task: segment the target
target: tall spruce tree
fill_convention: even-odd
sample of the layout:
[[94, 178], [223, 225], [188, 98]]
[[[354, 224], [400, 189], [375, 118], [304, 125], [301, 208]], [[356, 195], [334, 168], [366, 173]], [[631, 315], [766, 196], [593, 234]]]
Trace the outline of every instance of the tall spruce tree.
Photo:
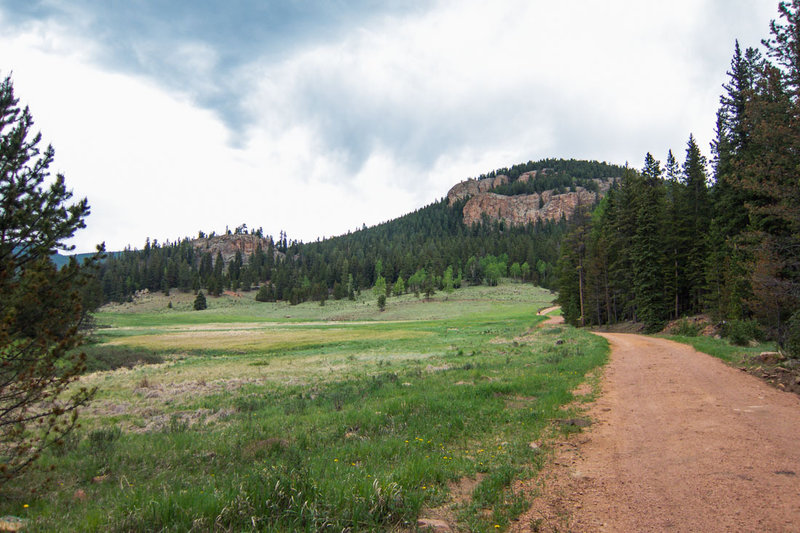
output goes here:
[[742, 234], [747, 230], [749, 222], [748, 204], [757, 198], [740, 186], [740, 172], [754, 156], [751, 145], [752, 129], [747, 118], [748, 107], [754, 95], [756, 78], [763, 63], [760, 52], [750, 47], [742, 54], [737, 40], [728, 76], [730, 81], [723, 85], [724, 92], [720, 99], [720, 108], [717, 115], [716, 137], [711, 147], [713, 155], [714, 184], [711, 192], [712, 218], [709, 228], [709, 251], [706, 262], [706, 282], [708, 291], [705, 296], [707, 310], [718, 319], [742, 319], [748, 314], [746, 302], [751, 293], [745, 264], [747, 255], [744, 251]]
[[637, 227], [638, 207], [637, 194], [641, 178], [634, 169], [627, 169], [623, 174], [620, 186], [615, 197], [615, 209], [610, 218], [610, 229], [614, 234], [614, 244], [616, 248], [610, 267], [610, 275], [613, 277], [619, 304], [618, 314], [622, 320], [636, 320], [636, 300], [632, 246]]
[[707, 248], [707, 232], [710, 220], [710, 208], [706, 168], [707, 162], [691, 134], [687, 143], [685, 162], [682, 167], [685, 184], [684, 196], [679, 199], [680, 224], [679, 229], [682, 240], [684, 267], [684, 277], [681, 289], [684, 295], [685, 306], [680, 311], [694, 313], [701, 311], [704, 295], [706, 291], [705, 280], [705, 271]]
[[641, 179], [636, 180], [635, 208], [636, 212], [636, 228], [632, 241], [632, 260], [634, 289], [637, 318], [651, 331], [660, 329], [667, 317], [668, 307], [665, 302], [666, 294], [665, 280], [666, 259], [664, 239], [667, 214], [664, 189], [661, 174], [660, 164], [649, 152], [646, 156]]
[[681, 286], [684, 269], [683, 254], [683, 237], [679, 229], [681, 225], [680, 200], [684, 195], [684, 185], [682, 181], [680, 166], [670, 148], [668, 152], [665, 167], [665, 185], [667, 209], [667, 218], [666, 223], [670, 229], [665, 238], [665, 249], [667, 265], [667, 271], [665, 275], [665, 295], [666, 301], [670, 308], [670, 316], [674, 319], [680, 316], [681, 302]]
[[589, 237], [590, 225], [589, 206], [580, 206], [574, 213], [571, 223], [572, 230], [565, 238], [562, 244], [562, 250], [558, 265], [559, 287], [559, 295], [557, 301], [561, 307], [564, 318], [567, 322], [576, 325], [584, 326], [586, 323], [584, 298], [586, 293], [585, 278], [586, 254], [586, 245]]
[[765, 62], [760, 70], [753, 95], [746, 107], [746, 125], [750, 130], [750, 156], [739, 163], [737, 184], [752, 198], [747, 204], [750, 217], [747, 237], [752, 258], [750, 267], [752, 295], [749, 304], [756, 317], [769, 328], [772, 335], [782, 344], [789, 335], [790, 317], [800, 309], [800, 185], [797, 180], [800, 149], [800, 0], [779, 3], [780, 20], [771, 22], [771, 36], [763, 41], [768, 55], [776, 64]]

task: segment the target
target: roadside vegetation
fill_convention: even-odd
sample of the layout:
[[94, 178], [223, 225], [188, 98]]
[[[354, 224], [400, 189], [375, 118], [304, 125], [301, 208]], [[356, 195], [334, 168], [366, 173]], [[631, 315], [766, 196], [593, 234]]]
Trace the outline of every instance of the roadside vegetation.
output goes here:
[[683, 319], [671, 333], [663, 336], [668, 339], [690, 345], [697, 350], [720, 359], [726, 363], [761, 379], [780, 390], [800, 394], [800, 364], [796, 358], [788, 357], [780, 352], [776, 341], [765, 341], [765, 336], [754, 321], [732, 321], [724, 324], [717, 335], [703, 335], [697, 327], [693, 327], [689, 320]]
[[[554, 419], [572, 415], [561, 408], [573, 400], [572, 392], [588, 372], [607, 361], [605, 340], [567, 326], [540, 327], [536, 311], [551, 302], [552, 294], [530, 285], [506, 282], [496, 287], [470, 287], [424, 300], [408, 295], [395, 300], [380, 313], [372, 296], [328, 305], [259, 303], [249, 298], [209, 298], [206, 311], [190, 311], [191, 298], [183, 302], [160, 295], [99, 311], [87, 365], [107, 369], [84, 375], [79, 384], [99, 388], [94, 402], [81, 413], [82, 426], [59, 447], [48, 451], [27, 475], [8, 484], [0, 501], [0, 514], [28, 519], [26, 531], [187, 531], [191, 530], [260, 531], [378, 530], [414, 528], [418, 518], [444, 508], [464, 529], [483, 532], [502, 529], [529, 504], [513, 489], [515, 480], [533, 475], [546, 456], [546, 440]], [[465, 485], [471, 489], [454, 499]]]
[[729, 339], [706, 336], [694, 335], [667, 335], [666, 338], [679, 342], [693, 346], [698, 351], [711, 355], [731, 364], [741, 366], [745, 365], [750, 366], [754, 365], [758, 355], [764, 352], [771, 352], [777, 349], [775, 342], [756, 342], [743, 346], [732, 343]]

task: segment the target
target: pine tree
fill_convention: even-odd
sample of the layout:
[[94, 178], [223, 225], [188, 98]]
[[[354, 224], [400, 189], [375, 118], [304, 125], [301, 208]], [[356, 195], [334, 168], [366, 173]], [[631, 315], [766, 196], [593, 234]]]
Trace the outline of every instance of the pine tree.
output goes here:
[[742, 172], [756, 156], [752, 142], [754, 129], [750, 118], [753, 98], [756, 92], [756, 81], [764, 65], [760, 52], [749, 47], [743, 54], [737, 41], [728, 74], [729, 82], [723, 85], [724, 92], [720, 99], [720, 108], [717, 115], [716, 137], [712, 145], [714, 172], [714, 184], [711, 191], [712, 217], [708, 231], [708, 255], [706, 261], [706, 282], [708, 291], [705, 297], [705, 304], [711, 314], [719, 319], [738, 319], [746, 316], [746, 302], [751, 296], [751, 289], [746, 274], [746, 256], [744, 243], [747, 239], [744, 235], [750, 222], [747, 204], [758, 203], [758, 195], [743, 187]]
[[789, 1], [781, 1], [778, 8], [780, 19], [784, 19], [784, 23], [772, 19], [770, 26], [771, 37], [762, 40], [762, 44], [767, 48], [767, 55], [776, 61], [788, 96], [796, 105], [800, 104], [800, 0], [793, 0]]
[[747, 104], [753, 93], [755, 80], [758, 70], [761, 66], [762, 60], [759, 50], [748, 48], [743, 55], [737, 39], [735, 45], [733, 58], [728, 72], [729, 82], [722, 85], [725, 92], [720, 98], [721, 107], [718, 116], [722, 123], [732, 153], [741, 154], [746, 151], [749, 143], [750, 132], [747, 126], [745, 117]]
[[270, 302], [275, 301], [274, 289], [270, 283], [263, 285], [259, 288], [255, 298], [256, 301], [263, 302]]
[[613, 195], [609, 193], [610, 205], [611, 209], [608, 210], [608, 226], [605, 237], [607, 244], [613, 252], [609, 259], [608, 275], [616, 308], [615, 314], [618, 320], [636, 320], [636, 299], [633, 272], [632, 243], [637, 230], [638, 204], [637, 200], [640, 177], [633, 169], [627, 169], [624, 173], [619, 187]]
[[652, 332], [660, 329], [667, 317], [668, 307], [665, 297], [667, 293], [664, 281], [667, 270], [667, 257], [664, 246], [667, 215], [665, 196], [659, 163], [648, 152], [643, 173], [644, 180], [638, 182], [636, 198], [636, 228], [631, 245], [635, 301], [637, 318], [646, 325], [647, 330]]
[[100, 251], [82, 268], [73, 260], [61, 269], [56, 268], [49, 257], [59, 250], [71, 250], [64, 242], [82, 228], [90, 209], [85, 199], [69, 205], [72, 194], [66, 187], [64, 175], [59, 174], [50, 181], [49, 168], [54, 159], [54, 149], [50, 146], [40, 153], [41, 134], [32, 135], [33, 120], [28, 108], [20, 110], [10, 77], [0, 83], [0, 485], [24, 471], [45, 449], [57, 443], [75, 427], [79, 407], [87, 404], [95, 392], [82, 387], [69, 389], [84, 369], [85, 355], [74, 350], [82, 341], [78, 328], [85, 317], [82, 294], [89, 270], [100, 258]]
[[585, 285], [586, 245], [590, 229], [590, 219], [586, 207], [576, 211], [571, 222], [572, 231], [567, 235], [562, 243], [561, 254], [558, 264], [559, 294], [557, 301], [561, 307], [565, 321], [574, 325], [586, 325], [584, 305]]
[[426, 298], [430, 299], [436, 291], [436, 281], [432, 272], [425, 277], [422, 288]]
[[248, 292], [252, 289], [253, 278], [251, 273], [250, 264], [246, 267], [242, 268], [240, 275], [240, 287], [243, 291]]
[[674, 319], [680, 317], [681, 305], [681, 286], [684, 266], [683, 255], [683, 236], [679, 230], [681, 223], [681, 200], [685, 194], [685, 187], [682, 182], [680, 166], [670, 149], [669, 149], [665, 167], [665, 182], [667, 218], [666, 223], [670, 229], [665, 238], [666, 269], [665, 280], [665, 298], [670, 310], [670, 316]]
[[616, 322], [617, 318], [616, 305], [611, 280], [609, 276], [609, 267], [614, 249], [609, 244], [610, 231], [609, 216], [614, 210], [613, 192], [597, 205], [592, 215], [592, 227], [588, 238], [586, 268], [587, 293], [589, 302], [586, 306], [593, 324], [606, 324]]
[[193, 306], [194, 310], [203, 310], [207, 309], [207, 303], [206, 298], [203, 292], [199, 291], [194, 301]]
[[747, 114], [756, 89], [755, 85], [758, 72], [764, 65], [759, 51], [749, 48], [742, 54], [737, 41], [729, 73], [730, 82], [723, 85], [725, 92], [720, 99], [721, 106], [718, 112], [716, 138], [712, 145], [712, 151], [714, 155], [714, 221], [719, 226], [718, 230], [725, 239], [734, 237], [746, 229], [749, 222], [746, 204], [753, 200], [752, 195], [746, 193], [737, 183], [741, 169], [753, 156], [751, 145], [753, 130], [752, 124]]
[[748, 303], [755, 314], [782, 345], [790, 334], [791, 317], [800, 309], [800, 197], [800, 185], [797, 180], [800, 149], [800, 0], [779, 3], [780, 21], [772, 21], [770, 28], [771, 37], [762, 41], [767, 49], [767, 55], [778, 64], [765, 62], [759, 71], [753, 96], [746, 105], [746, 125], [750, 133], [749, 157], [739, 162], [737, 169], [738, 179], [736, 183], [751, 199], [746, 203], [750, 219], [746, 238], [748, 251], [751, 255], [750, 278], [753, 297]]
[[651, 153], [648, 152], [645, 157], [644, 168], [643, 166], [642, 174], [645, 178], [651, 181], [657, 181], [661, 179], [662, 173], [659, 161], [655, 160]]
[[701, 312], [704, 295], [706, 291], [705, 274], [707, 251], [707, 232], [710, 221], [710, 206], [707, 183], [706, 167], [707, 163], [692, 135], [690, 135], [686, 151], [686, 158], [682, 168], [686, 187], [682, 198], [679, 198], [680, 225], [678, 229], [682, 240], [684, 267], [683, 282], [680, 289], [685, 296], [686, 305], [681, 311], [694, 312]]

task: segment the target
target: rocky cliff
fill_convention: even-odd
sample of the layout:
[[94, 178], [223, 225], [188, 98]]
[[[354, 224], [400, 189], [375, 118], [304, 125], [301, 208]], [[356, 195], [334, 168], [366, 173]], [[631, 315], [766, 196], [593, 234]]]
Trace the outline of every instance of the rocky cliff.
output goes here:
[[[249, 255], [256, 251], [260, 243], [262, 250], [267, 251], [269, 243], [267, 239], [251, 234], [233, 234], [231, 235], [222, 235], [204, 238], [198, 238], [193, 241], [193, 246], [198, 253], [210, 252], [213, 258], [216, 258], [218, 252], [222, 254], [223, 259], [226, 264], [234, 258], [237, 251], [241, 252], [243, 261], [247, 262]], [[276, 255], [281, 253], [276, 251]]]
[[[487, 178], [478, 180], [472, 179], [461, 182], [450, 189], [447, 196], [448, 200], [448, 205], [452, 205], [456, 201], [489, 191], [495, 188], [509, 183], [510, 181], [507, 175], [500, 175], [494, 178]], [[521, 174], [517, 179], [517, 181], [525, 183], [537, 176], [538, 171], [532, 171]]]
[[[617, 178], [597, 179], [593, 180], [598, 186], [598, 192], [593, 192], [577, 186], [574, 191], [560, 194], [550, 190], [537, 194], [507, 196], [489, 192], [494, 188], [509, 183], [508, 176], [501, 175], [496, 177], [479, 180], [469, 180], [458, 184], [449, 191], [447, 196], [449, 205], [463, 199], [468, 198], [463, 210], [464, 223], [468, 225], [481, 222], [485, 217], [492, 221], [503, 220], [514, 225], [521, 225], [542, 220], [557, 220], [563, 217], [570, 218], [578, 204], [589, 205], [594, 203], [606, 193]], [[536, 171], [523, 174], [517, 179], [524, 182], [536, 178]]]
[[559, 220], [562, 216], [569, 218], [579, 204], [590, 205], [594, 203], [596, 199], [595, 193], [579, 187], [576, 192], [572, 192], [556, 195], [551, 191], [546, 191], [541, 194], [505, 196], [489, 192], [478, 194], [469, 199], [465, 205], [463, 211], [464, 223], [468, 225], [481, 222], [485, 215], [491, 221], [503, 220], [514, 225], [521, 225], [542, 220]]
[[508, 177], [504, 175], [500, 175], [495, 178], [489, 178], [478, 180], [472, 179], [458, 183], [447, 193], [448, 205], [452, 205], [455, 201], [474, 196], [478, 194], [486, 192], [496, 187], [509, 183]]

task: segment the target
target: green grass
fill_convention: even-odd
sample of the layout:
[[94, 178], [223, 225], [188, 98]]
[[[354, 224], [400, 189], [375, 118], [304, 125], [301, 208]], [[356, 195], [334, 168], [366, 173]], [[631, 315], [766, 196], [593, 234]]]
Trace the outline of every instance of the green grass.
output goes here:
[[748, 360], [764, 351], [773, 351], [777, 348], [774, 343], [762, 343], [755, 346], [739, 346], [731, 343], [726, 339], [721, 339], [705, 336], [681, 336], [672, 335], [664, 337], [672, 340], [693, 346], [696, 350], [716, 357], [730, 364], [746, 364]]
[[[439, 293], [429, 300], [418, 298], [411, 294], [388, 298], [386, 311], [380, 313], [371, 291], [365, 291], [353, 302], [346, 300], [327, 300], [325, 307], [316, 302], [307, 302], [293, 306], [283, 302], [272, 303], [254, 301], [255, 291], [242, 293], [241, 297], [223, 296], [217, 298], [208, 296], [208, 309], [199, 312], [191, 310], [190, 302], [195, 297], [190, 294], [174, 294], [168, 298], [158, 293], [146, 296], [132, 304], [110, 306], [97, 316], [98, 323], [104, 326], [142, 328], [152, 326], [160, 328], [168, 326], [271, 322], [284, 323], [294, 323], [308, 321], [345, 321], [436, 320], [458, 318], [464, 316], [480, 316], [489, 311], [496, 315], [519, 305], [521, 297], [530, 292], [525, 284], [507, 283], [498, 287], [471, 287], [466, 290], [458, 290], [448, 296]], [[543, 290], [539, 290], [536, 303], [543, 307], [549, 305], [554, 296]], [[167, 303], [181, 298], [187, 302], [168, 309]], [[100, 333], [104, 335], [108, 331], [101, 328]]]
[[606, 362], [608, 347], [603, 339], [569, 327], [535, 328], [543, 318], [534, 316], [553, 296], [532, 286], [507, 283], [495, 288], [467, 288], [425, 303], [412, 297], [390, 298], [384, 314], [367, 300], [291, 307], [240, 301], [204, 312], [162, 312], [155, 298], [140, 312], [103, 312], [96, 318], [111, 327], [100, 330], [96, 350], [127, 354], [157, 353], [164, 361], [85, 375], [84, 384], [100, 388], [97, 399], [82, 415], [83, 428], [61, 448], [47, 453], [33, 471], [3, 489], [0, 512], [30, 519], [27, 531], [178, 531], [199, 530], [248, 531], [385, 530], [412, 526], [425, 509], [448, 503], [450, 484], [466, 478], [480, 479], [470, 497], [455, 510], [461, 526], [478, 532], [505, 528], [528, 504], [522, 494], [513, 493], [513, 480], [533, 475], [544, 459], [544, 452], [528, 445], [544, 435], [586, 373]]

